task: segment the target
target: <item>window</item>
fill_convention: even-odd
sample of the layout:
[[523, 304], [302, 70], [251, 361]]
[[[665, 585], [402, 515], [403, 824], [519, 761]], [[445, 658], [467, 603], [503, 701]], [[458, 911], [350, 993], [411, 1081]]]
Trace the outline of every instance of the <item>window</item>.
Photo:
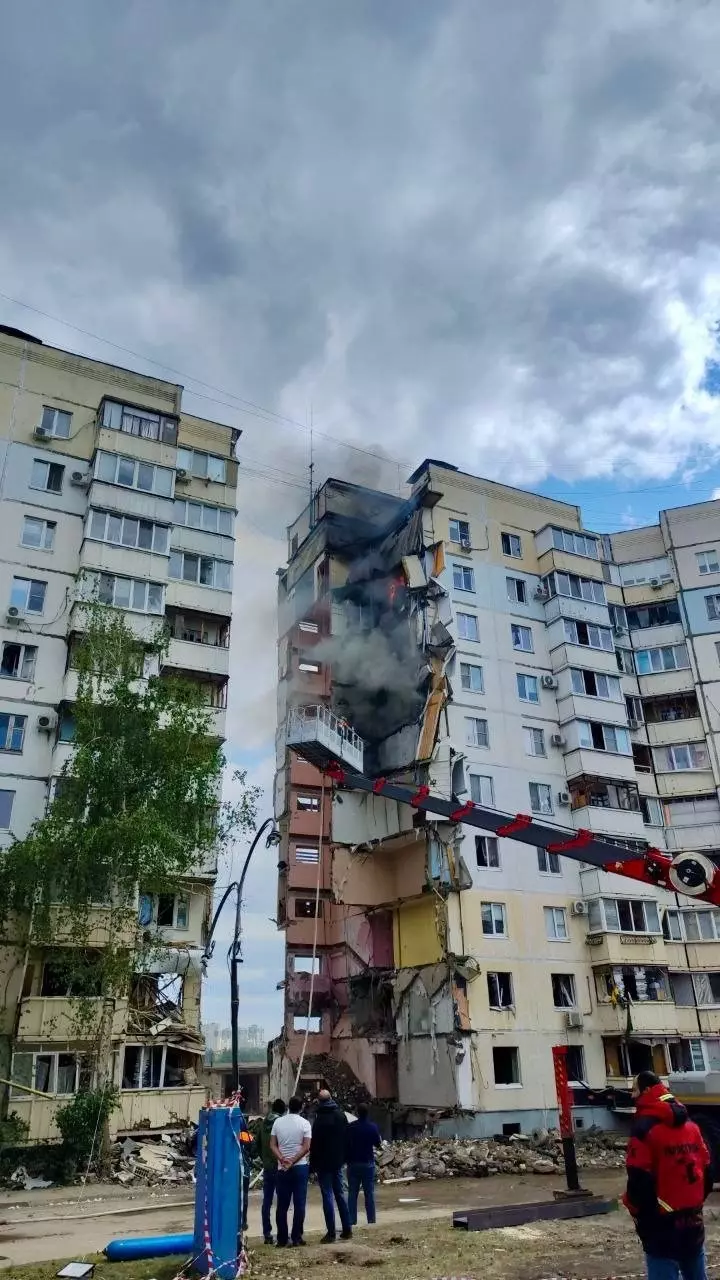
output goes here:
[[136, 460], [119, 454], [98, 451], [95, 464], [95, 477], [101, 481], [156, 494], [157, 496], [170, 497], [173, 491], [174, 474], [171, 469]]
[[90, 513], [88, 535], [91, 539], [131, 548], [163, 554], [167, 554], [170, 527], [130, 516], [122, 516], [93, 508]]
[[10, 1097], [27, 1100], [28, 1094], [20, 1085], [25, 1085], [47, 1095], [67, 1096], [76, 1093], [79, 1086], [83, 1060], [76, 1054], [64, 1052], [47, 1053], [17, 1052], [13, 1054], [11, 1076], [16, 1087], [10, 1089]]
[[579, 743], [580, 747], [618, 754], [631, 755], [632, 749], [628, 731], [624, 728], [593, 722], [577, 721]]
[[226, 536], [232, 536], [235, 514], [231, 509], [208, 504], [193, 500], [176, 499], [174, 506], [174, 521], [176, 525], [186, 526]]
[[479, 628], [477, 615], [460, 612], [457, 615], [458, 634], [459, 638], [472, 641], [480, 641]]
[[319, 862], [319, 846], [296, 846], [294, 853], [296, 863], [317, 865]]
[[542, 757], [546, 756], [546, 752], [544, 730], [540, 728], [525, 726], [523, 730], [525, 742], [525, 754], [531, 756], [538, 756]]
[[680, 622], [680, 613], [677, 598], [667, 601], [652, 605], [627, 609], [628, 626], [632, 629], [645, 629], [650, 627], [667, 625]]
[[49, 406], [44, 406], [40, 425], [45, 432], [57, 439], [69, 439], [72, 413]]
[[321, 672], [321, 667], [319, 663], [310, 661], [306, 659], [301, 659], [298, 664], [298, 671], [311, 674], [317, 674]]
[[720, 910], [676, 910], [670, 909], [665, 912], [663, 919], [663, 936], [670, 941], [704, 942], [720, 940]]
[[465, 717], [466, 733], [466, 744], [472, 746], [487, 748], [489, 745], [488, 722], [484, 719], [473, 717]]
[[76, 732], [75, 715], [72, 707], [65, 703], [60, 710], [58, 721], [58, 740], [64, 742], [71, 742], [75, 740]]
[[25, 515], [23, 519], [23, 523], [20, 542], [24, 546], [49, 551], [53, 550], [56, 530], [56, 523], [42, 519]]
[[158, 1089], [162, 1087], [165, 1046], [160, 1045], [142, 1046], [124, 1045], [121, 1090], [148, 1089]]
[[705, 601], [708, 619], [711, 620], [720, 620], [720, 594], [712, 594], [705, 596]]
[[507, 937], [506, 912], [505, 904], [489, 902], [481, 902], [482, 931], [485, 936], [494, 936]]
[[228, 561], [212, 559], [212, 557], [173, 549], [170, 553], [168, 574], [171, 579], [184, 581], [228, 591], [232, 590], [232, 564]]
[[10, 598], [10, 607], [16, 607], [26, 613], [42, 614], [44, 608], [47, 585], [45, 581], [31, 580], [19, 577], [14, 577]]
[[665, 556], [657, 559], [648, 561], [628, 563], [620, 566], [620, 573], [621, 581], [624, 586], [640, 585], [648, 582], [653, 578], [657, 578], [672, 582], [672, 575], [669, 562]]
[[6, 831], [10, 829], [15, 792], [14, 790], [0, 789], [0, 830]]
[[122, 577], [106, 573], [95, 575], [97, 583], [97, 598], [99, 603], [133, 611], [161, 615], [164, 611], [164, 589], [162, 585], [141, 580]]
[[321, 971], [321, 961], [319, 956], [314, 957], [308, 956], [294, 955], [292, 969], [295, 973], [314, 974], [318, 975]]
[[713, 550], [706, 550], [696, 553], [696, 558], [698, 567], [698, 571], [701, 575], [714, 574], [720, 573], [720, 563], [717, 552], [714, 548]]
[[108, 429], [117, 430], [130, 435], [174, 445], [177, 439], [177, 419], [151, 411], [105, 399], [102, 408], [101, 425]]
[[474, 803], [489, 807], [494, 807], [494, 786], [492, 777], [470, 773], [469, 777], [471, 798]]
[[475, 592], [475, 587], [474, 572], [471, 567], [459, 564], [453, 564], [453, 585], [455, 589], [467, 592]]
[[616, 648], [616, 657], [618, 669], [625, 674], [631, 675], [635, 674], [635, 667], [633, 651], [622, 648]]
[[449, 540], [454, 543], [464, 546], [470, 544], [470, 529], [468, 521], [452, 518], [449, 521]]
[[64, 470], [64, 466], [56, 463], [47, 462], [39, 459], [34, 459], [31, 472], [30, 487], [34, 489], [61, 494]]
[[572, 1083], [583, 1084], [587, 1081], [584, 1053], [584, 1048], [580, 1045], [568, 1045], [566, 1055], [566, 1064], [568, 1081]]
[[638, 900], [614, 898], [601, 898], [589, 903], [589, 924], [591, 932], [603, 932], [657, 934], [661, 932], [657, 903], [652, 900]]
[[642, 675], [676, 669], [687, 669], [690, 665], [687, 648], [684, 643], [674, 645], [664, 646], [656, 648], [635, 651], [635, 659], [637, 674]]
[[567, 618], [563, 618], [563, 625], [566, 642], [580, 646], [604, 650], [609, 652], [613, 651], [614, 645], [611, 629]]
[[706, 744], [701, 742], [686, 744], [681, 744], [660, 748], [655, 748], [653, 752], [655, 767], [658, 772], [704, 770], [709, 768], [709, 758]]
[[662, 805], [659, 798], [640, 796], [640, 806], [644, 824], [649, 826], [664, 827], [664, 818]]
[[501, 535], [501, 544], [503, 554], [514, 558], [522, 558], [522, 548], [521, 539], [519, 535], [503, 532]]
[[500, 865], [498, 839], [491, 836], [475, 836], [476, 861], [478, 868], [491, 869], [499, 869]]
[[539, 694], [538, 677], [518, 672], [516, 677], [518, 696], [520, 700], [536, 703], [539, 703]]
[[560, 856], [556, 853], [550, 852], [542, 848], [537, 848], [537, 852], [538, 870], [543, 874], [561, 874]]
[[0, 677], [14, 678], [31, 681], [34, 677], [37, 654], [37, 647], [13, 642], [4, 642], [2, 648], [2, 658], [0, 662]]
[[319, 626], [317, 623], [305, 620], [301, 620], [298, 625], [300, 631], [305, 633], [314, 634], [319, 634]]
[[460, 668], [462, 689], [476, 693], [482, 694], [484, 691], [483, 670], [481, 666], [468, 663], [461, 663]]
[[554, 595], [570, 597], [600, 604], [605, 604], [605, 593], [603, 584], [598, 581], [559, 571], [556, 571], [547, 575], [543, 580], [549, 595]]
[[534, 652], [531, 627], [515, 624], [511, 624], [511, 630], [512, 644], [514, 649], [529, 652]]
[[570, 974], [551, 974], [551, 981], [554, 1007], [558, 1009], [572, 1009], [577, 1007], [576, 987], [574, 975]]
[[487, 972], [487, 982], [489, 1007], [494, 1010], [511, 1009], [514, 1005], [512, 978], [512, 974], [508, 972]]
[[565, 909], [551, 906], [546, 906], [544, 909], [544, 915], [546, 934], [547, 939], [553, 941], [567, 941], [568, 937], [567, 922]]
[[575, 810], [585, 807], [616, 809], [634, 812], [640, 812], [640, 804], [637, 783], [611, 783], [599, 778], [585, 775], [573, 780], [569, 786], [571, 797], [571, 807]]
[[668, 1044], [671, 1068], [671, 1072], [681, 1074], [695, 1072], [705, 1072], [706, 1068], [703, 1043], [700, 1039], [672, 1041]]
[[720, 1005], [720, 972], [697, 971], [688, 973], [671, 975], [671, 981], [673, 997], [677, 1005], [688, 1007], [704, 1007]]
[[306, 1031], [310, 1034], [316, 1034], [321, 1032], [322, 1028], [320, 1015], [293, 1015], [293, 1031], [303, 1033]]
[[571, 668], [570, 673], [573, 693], [582, 696], [595, 697], [605, 700], [622, 701], [622, 693], [620, 680], [617, 676], [608, 675], [590, 670]]
[[625, 700], [627, 713], [629, 721], [641, 725], [644, 721], [644, 716], [643, 703], [641, 698], [631, 695], [626, 695]]
[[514, 603], [518, 603], [523, 604], [527, 603], [527, 585], [524, 579], [513, 577], [506, 577], [506, 588], [508, 600]]
[[598, 546], [597, 539], [591, 536], [571, 531], [552, 528], [553, 546], [557, 549], [571, 553], [596, 559], [598, 558]]
[[179, 930], [186, 930], [189, 925], [189, 899], [187, 895], [183, 894], [162, 893], [157, 895], [145, 893], [140, 893], [138, 920], [141, 927], [147, 927], [155, 923], [158, 928], [173, 928]]
[[322, 902], [318, 900], [316, 914], [316, 902], [315, 898], [294, 898], [294, 912], [295, 918], [309, 918], [322, 917]]
[[320, 806], [320, 799], [316, 796], [298, 795], [296, 798], [296, 806], [298, 811], [303, 812], [319, 812]]
[[177, 467], [184, 470], [193, 476], [225, 484], [227, 467], [226, 460], [218, 456], [194, 449], [178, 448], [177, 453]]
[[496, 1046], [492, 1049], [493, 1057], [493, 1064], [494, 1078], [496, 1086], [504, 1087], [517, 1086], [521, 1084], [519, 1051], [516, 1047]]
[[529, 787], [531, 808], [532, 812], [548, 815], [553, 815], [552, 789], [549, 784], [534, 782], [530, 782]]

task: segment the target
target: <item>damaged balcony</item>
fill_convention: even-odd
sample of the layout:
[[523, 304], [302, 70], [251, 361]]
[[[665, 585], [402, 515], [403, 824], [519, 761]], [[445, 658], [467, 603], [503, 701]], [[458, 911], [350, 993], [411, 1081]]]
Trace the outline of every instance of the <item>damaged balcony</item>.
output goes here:
[[334, 761], [340, 761], [359, 773], [363, 773], [363, 742], [347, 722], [337, 716], [323, 705], [292, 707], [288, 721], [287, 744], [306, 760], [321, 770]]
[[179, 672], [189, 671], [227, 677], [229, 660], [230, 619], [167, 608], [166, 615], [169, 632], [169, 646], [163, 664], [166, 669]]

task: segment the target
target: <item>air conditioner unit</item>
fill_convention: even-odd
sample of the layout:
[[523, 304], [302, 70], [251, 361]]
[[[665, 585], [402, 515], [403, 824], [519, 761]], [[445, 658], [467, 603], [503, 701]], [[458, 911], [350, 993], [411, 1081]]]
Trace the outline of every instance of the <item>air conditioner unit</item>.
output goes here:
[[552, 690], [557, 688], [557, 680], [552, 674], [543, 674], [541, 678], [541, 684], [543, 688]]
[[463, 550], [470, 551], [471, 549], [471, 540], [467, 537], [460, 537], [460, 545]]
[[91, 476], [88, 472], [73, 471], [71, 474], [71, 484], [77, 487], [84, 488], [88, 488], [91, 482]]
[[57, 715], [53, 712], [50, 712], [39, 715], [37, 721], [37, 727], [39, 731], [46, 732], [54, 732], [57, 727], [58, 721]]
[[176, 468], [175, 475], [177, 482], [184, 483], [189, 482], [191, 478], [189, 473], [186, 469], [182, 468]]
[[567, 1011], [565, 1015], [565, 1024], [568, 1029], [580, 1029], [583, 1025], [583, 1014], [577, 1011]]
[[565, 745], [565, 740], [564, 736], [560, 733], [553, 733], [550, 737], [550, 742], [553, 747], [560, 748]]
[[46, 441], [52, 438], [50, 431], [46, 428], [40, 425], [39, 425], [34, 428], [33, 434], [33, 438], [40, 441]]
[[544, 600], [548, 598], [548, 592], [546, 587], [540, 582], [536, 587], [534, 593], [534, 598], [540, 600]]
[[571, 800], [570, 793], [566, 791], [559, 791], [557, 794], [557, 800], [559, 805], [565, 806], [569, 805]]
[[652, 589], [657, 590], [661, 588], [663, 584], [661, 578], [657, 577], [654, 577], [649, 580], [649, 584]]
[[642, 727], [642, 722], [634, 717], [629, 717], [628, 722], [629, 729], [632, 731], [637, 730]]
[[627, 629], [623, 623], [615, 623], [612, 628], [614, 636], [620, 636], [625, 634]]
[[6, 612], [6, 622], [11, 625], [17, 625], [22, 619], [22, 613], [19, 607], [10, 605]]
[[588, 906], [585, 900], [579, 899], [572, 902], [570, 909], [571, 916], [576, 917], [585, 917], [588, 913]]

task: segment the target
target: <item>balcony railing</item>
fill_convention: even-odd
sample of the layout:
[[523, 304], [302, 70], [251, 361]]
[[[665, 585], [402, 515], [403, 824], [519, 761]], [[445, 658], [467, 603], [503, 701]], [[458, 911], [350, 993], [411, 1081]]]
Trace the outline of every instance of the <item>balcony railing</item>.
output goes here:
[[344, 762], [358, 772], [363, 772], [363, 741], [348, 724], [323, 705], [311, 705], [292, 708], [288, 720], [287, 743], [298, 751], [300, 755], [321, 767], [333, 757]]

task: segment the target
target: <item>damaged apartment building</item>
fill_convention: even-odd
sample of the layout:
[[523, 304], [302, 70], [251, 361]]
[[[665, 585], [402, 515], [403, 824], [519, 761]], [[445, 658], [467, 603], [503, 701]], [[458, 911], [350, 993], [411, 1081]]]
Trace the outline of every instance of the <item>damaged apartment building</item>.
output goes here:
[[[22, 838], [44, 810], [73, 747], [73, 703], [78, 682], [71, 651], [84, 617], [77, 605], [79, 578], [96, 583], [99, 602], [121, 609], [137, 637], [151, 634], [164, 619], [170, 636], [161, 674], [198, 682], [212, 708], [213, 733], [225, 737], [237, 464], [235, 454], [237, 431], [182, 411], [182, 387], [54, 348], [18, 331], [0, 327], [0, 448], [3, 458], [0, 503], [4, 538], [0, 570], [0, 842]], [[178, 1120], [195, 1119], [207, 1093], [202, 1083], [203, 1043], [200, 1031], [201, 960], [216, 874], [215, 857], [203, 860], [169, 893], [151, 894], [138, 884], [137, 930], [153, 937], [152, 957], [135, 976], [126, 997], [115, 1001], [112, 1028], [112, 1078], [120, 1092], [120, 1105], [110, 1118], [113, 1130], [163, 1127]], [[53, 948], [0, 946], [3, 997], [0, 1026], [0, 1105], [27, 1122], [32, 1141], [56, 1137], [55, 1112], [84, 1083], [88, 1047], [98, 1027], [92, 1015], [92, 948], [87, 953], [90, 1012], [80, 1029], [61, 936]]]
[[282, 833], [277, 916], [286, 938], [284, 1031], [272, 1047], [273, 1086], [288, 1091], [298, 1073], [305, 1088], [324, 1078], [352, 1099], [364, 1094], [389, 1106], [400, 1125], [436, 1122], [450, 1132], [492, 1133], [552, 1124], [556, 1106], [551, 1048], [564, 1042], [580, 1123], [609, 1123], [602, 1099], [644, 1067], [693, 1078], [696, 1089], [720, 1064], [720, 913], [549, 853], [442, 820], [382, 796], [336, 787], [291, 748], [315, 734], [342, 739], [344, 759], [365, 773], [514, 814], [532, 814], [567, 830], [589, 830], [630, 849], [720, 851], [717, 734], [720, 730], [720, 516], [716, 502], [662, 512], [658, 525], [605, 536], [586, 531], [578, 507], [462, 473], [448, 464], [426, 460], [410, 478], [407, 499], [329, 479], [289, 531], [289, 561], [280, 575], [276, 814]]

